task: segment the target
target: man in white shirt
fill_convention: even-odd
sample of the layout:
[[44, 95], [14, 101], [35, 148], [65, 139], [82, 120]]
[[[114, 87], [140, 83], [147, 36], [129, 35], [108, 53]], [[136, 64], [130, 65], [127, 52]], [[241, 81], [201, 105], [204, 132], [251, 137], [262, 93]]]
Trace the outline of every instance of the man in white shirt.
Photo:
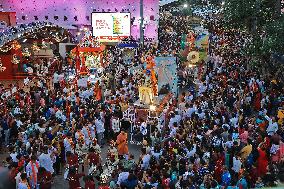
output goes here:
[[177, 122], [177, 121], [174, 114], [173, 113], [172, 111], [170, 114], [171, 117], [169, 121], [169, 127], [170, 129], [173, 128], [173, 124]]
[[70, 143], [73, 143], [72, 138], [71, 139], [72, 134], [70, 133], [68, 133], [66, 138], [65, 138], [63, 142], [64, 142], [65, 152], [65, 153], [69, 151], [72, 152], [73, 152], [74, 148], [73, 144]]
[[117, 185], [119, 185], [123, 182], [127, 180], [129, 175], [129, 172], [125, 170], [124, 170], [119, 174], [117, 182]]
[[179, 115], [179, 111], [180, 110], [176, 109], [175, 114], [175, 119], [178, 124], [179, 125], [182, 118], [180, 114]]
[[232, 170], [236, 172], [237, 173], [239, 173], [240, 169], [241, 169], [242, 163], [240, 159], [238, 158], [240, 157], [233, 157], [233, 165]]
[[187, 148], [185, 150], [187, 154], [188, 159], [189, 158], [195, 155], [196, 151], [196, 144], [193, 144], [193, 147], [190, 152]]
[[186, 102], [191, 102], [193, 100], [193, 96], [192, 93], [189, 93], [188, 96], [185, 97]]
[[186, 114], [185, 116], [189, 118], [191, 118], [192, 115], [195, 111], [196, 113], [196, 107], [192, 105], [187, 109]]
[[84, 140], [87, 146], [89, 146], [92, 138], [91, 130], [89, 126], [90, 125], [84, 125], [82, 129], [82, 132], [84, 136]]
[[278, 126], [277, 121], [276, 123], [274, 116], [272, 119], [266, 115], [265, 117], [269, 122], [269, 124], [266, 130], [268, 135], [272, 136], [273, 135], [275, 134], [278, 129]]
[[150, 161], [151, 156], [147, 153], [146, 152], [146, 148], [142, 148], [141, 150], [142, 154], [141, 165], [141, 169], [145, 170], [148, 169]]
[[231, 118], [230, 121], [231, 125], [236, 128], [237, 126], [238, 128], [238, 118], [239, 117], [235, 116]]
[[54, 173], [53, 164], [53, 162], [51, 158], [50, 154], [48, 154], [48, 148], [46, 145], [43, 149], [43, 153], [39, 156], [39, 162], [41, 166], [42, 167], [43, 167], [49, 172], [52, 174]]
[[104, 132], [105, 130], [103, 121], [102, 121], [100, 116], [97, 116], [97, 120], [96, 118], [95, 123], [96, 128], [98, 143], [99, 145], [103, 145], [102, 142], [103, 142]]
[[57, 72], [58, 71], [56, 71], [53, 76], [53, 82], [54, 88], [58, 89], [60, 87], [59, 84], [59, 76]]
[[176, 122], [174, 122], [173, 127], [170, 128], [170, 137], [176, 138], [175, 137], [177, 132], [178, 126]]
[[10, 152], [10, 157], [11, 157], [13, 162], [16, 163], [18, 162], [17, 156], [18, 154], [15, 150], [15, 148], [12, 152], [11, 154]]

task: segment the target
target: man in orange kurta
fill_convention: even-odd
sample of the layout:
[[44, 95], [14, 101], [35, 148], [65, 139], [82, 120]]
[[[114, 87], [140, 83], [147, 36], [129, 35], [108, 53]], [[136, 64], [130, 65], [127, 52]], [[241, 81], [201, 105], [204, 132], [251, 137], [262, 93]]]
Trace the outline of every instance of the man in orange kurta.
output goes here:
[[97, 81], [94, 87], [94, 94], [97, 101], [100, 101], [102, 98], [102, 93], [101, 88], [98, 81]]
[[117, 146], [118, 154], [121, 155], [128, 154], [128, 150], [127, 137], [127, 133], [123, 131], [121, 131], [119, 135], [118, 134], [116, 142]]

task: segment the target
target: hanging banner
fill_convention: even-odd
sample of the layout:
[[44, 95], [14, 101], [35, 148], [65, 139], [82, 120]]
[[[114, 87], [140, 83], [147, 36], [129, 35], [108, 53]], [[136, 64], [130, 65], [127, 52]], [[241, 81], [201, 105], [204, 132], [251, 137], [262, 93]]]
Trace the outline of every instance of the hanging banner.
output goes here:
[[93, 36], [99, 37], [98, 38], [98, 40], [102, 42], [117, 42], [130, 36], [131, 24], [131, 20], [130, 22], [131, 17], [130, 13], [107, 13], [104, 12], [100, 13], [92, 13], [92, 20]]
[[155, 69], [157, 74], [158, 74], [158, 93], [161, 94], [166, 94], [167, 92], [171, 92], [177, 96], [178, 92], [178, 85], [177, 70], [177, 66], [176, 61], [177, 61], [175, 57], [155, 57], [155, 61], [156, 67]]
[[197, 37], [195, 41], [195, 47], [200, 48], [208, 48], [209, 42], [209, 34], [204, 32], [202, 33], [200, 33]]

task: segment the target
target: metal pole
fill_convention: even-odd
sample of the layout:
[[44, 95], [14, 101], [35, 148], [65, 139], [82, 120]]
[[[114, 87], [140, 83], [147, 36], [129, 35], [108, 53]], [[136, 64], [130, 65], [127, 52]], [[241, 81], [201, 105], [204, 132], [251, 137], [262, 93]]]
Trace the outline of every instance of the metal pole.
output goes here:
[[144, 46], [144, 30], [143, 26], [144, 20], [143, 5], [143, 0], [140, 0], [140, 19], [141, 17], [140, 24], [140, 42], [142, 46], [143, 48]]

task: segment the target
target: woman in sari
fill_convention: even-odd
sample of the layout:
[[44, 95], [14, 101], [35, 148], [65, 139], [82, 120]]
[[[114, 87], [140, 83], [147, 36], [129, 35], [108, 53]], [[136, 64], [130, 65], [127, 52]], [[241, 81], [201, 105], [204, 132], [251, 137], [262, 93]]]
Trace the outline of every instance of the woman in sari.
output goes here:
[[258, 155], [257, 162], [257, 170], [258, 176], [263, 177], [266, 173], [267, 172], [268, 160], [266, 152], [264, 147], [263, 146], [262, 144], [258, 149], [259, 157]]

